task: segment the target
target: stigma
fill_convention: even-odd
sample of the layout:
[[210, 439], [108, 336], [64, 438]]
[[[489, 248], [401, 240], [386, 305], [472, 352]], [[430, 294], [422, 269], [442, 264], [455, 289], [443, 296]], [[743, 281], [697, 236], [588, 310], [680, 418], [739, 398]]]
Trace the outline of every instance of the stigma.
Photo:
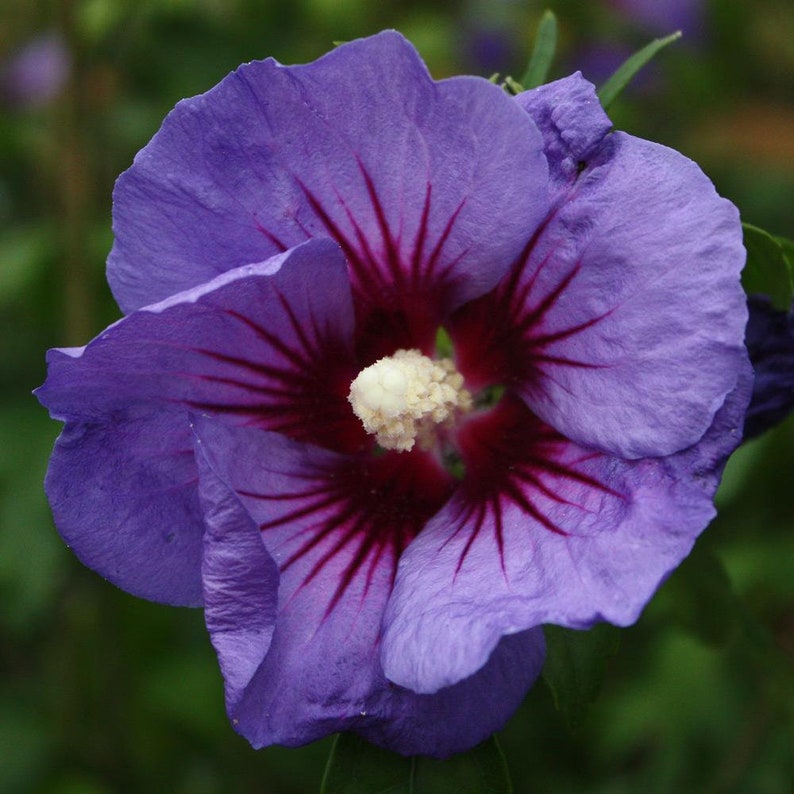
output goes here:
[[417, 442], [422, 449], [429, 449], [436, 443], [439, 428], [452, 426], [457, 415], [470, 409], [472, 404], [471, 394], [463, 387], [463, 379], [451, 359], [431, 359], [415, 349], [407, 350], [401, 349], [363, 369], [352, 382], [348, 398], [356, 415], [368, 433], [375, 435], [378, 444], [385, 449], [409, 452]]

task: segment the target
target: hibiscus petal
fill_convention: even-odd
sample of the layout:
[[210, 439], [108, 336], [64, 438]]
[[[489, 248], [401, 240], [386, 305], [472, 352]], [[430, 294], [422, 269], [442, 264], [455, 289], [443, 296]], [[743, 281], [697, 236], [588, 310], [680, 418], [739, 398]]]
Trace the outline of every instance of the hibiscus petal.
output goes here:
[[238, 728], [256, 747], [274, 743], [301, 744], [354, 723], [369, 710], [369, 701], [383, 684], [377, 652], [383, 608], [390, 591], [399, 553], [449, 495], [449, 477], [429, 457], [419, 453], [387, 455], [373, 460], [352, 458], [297, 442], [280, 435], [243, 428], [230, 428], [210, 419], [195, 420], [200, 452], [219, 478], [231, 487], [258, 527], [265, 548], [280, 568], [278, 619], [267, 655], [231, 713]]
[[559, 190], [572, 186], [592, 156], [596, 155], [613, 125], [600, 104], [594, 86], [578, 73], [518, 94], [515, 100], [535, 121], [543, 137], [544, 151], [549, 162], [550, 177]]
[[199, 493], [206, 526], [203, 549], [202, 575], [206, 624], [217, 653], [225, 684], [226, 699], [231, 709], [244, 695], [245, 690], [268, 651], [275, 626], [279, 575], [277, 566], [262, 544], [259, 531], [234, 494], [215, 474], [203, 456], [199, 454], [196, 459], [200, 476]]
[[326, 445], [358, 448], [368, 440], [350, 408], [346, 396], [357, 369], [352, 356], [353, 311], [344, 257], [332, 241], [317, 239], [257, 265], [244, 266], [122, 319], [84, 348], [51, 358], [48, 381], [36, 393], [56, 418], [93, 422], [136, 403], [156, 403], [223, 415], [233, 422], [254, 425]]
[[[140, 596], [173, 603], [201, 603], [199, 572], [202, 526], [196, 495], [196, 477], [187, 415], [193, 410], [222, 415], [227, 421], [269, 428], [332, 446], [357, 448], [370, 442], [346, 401], [347, 390], [355, 371], [351, 357], [351, 300], [344, 258], [332, 241], [317, 239], [261, 264], [237, 269], [199, 287], [123, 318], [83, 349], [50, 352], [48, 379], [36, 395], [67, 426], [55, 449], [47, 484], [56, 524], [80, 558], [115, 583]], [[321, 271], [322, 290], [315, 288]]]
[[189, 429], [181, 411], [159, 409], [152, 411], [139, 407], [96, 422], [69, 421], [58, 438], [49, 465], [45, 486], [56, 526], [65, 542], [83, 563], [133, 595], [175, 605], [198, 606], [202, 601], [200, 573], [202, 518], [196, 492], [196, 475]]
[[403, 554], [384, 623], [383, 662], [387, 678], [419, 692], [433, 692], [479, 670], [501, 637], [545, 622], [583, 629], [603, 620], [623, 626], [633, 623], [657, 587], [688, 552], [715, 512], [712, 502], [724, 462], [741, 438], [741, 422], [750, 392], [750, 376], [747, 372], [699, 444], [670, 458], [627, 461], [575, 445], [538, 420], [516, 399], [507, 399], [490, 414], [473, 420], [461, 432], [467, 475], [458, 493]]
[[413, 47], [395, 31], [343, 45], [314, 63], [288, 68], [270, 60], [244, 65], [208, 93], [179, 103], [118, 183], [114, 194], [115, 244], [108, 263], [108, 278], [123, 310], [129, 311], [205, 281], [230, 268], [258, 261], [313, 236], [331, 236], [339, 242], [348, 257], [364, 326], [390, 324], [391, 334], [401, 346], [429, 346], [441, 313], [494, 285], [519, 253], [528, 236], [547, 211], [547, 170], [539, 134], [531, 120], [499, 88], [477, 78], [454, 78], [434, 84]]
[[545, 656], [545, 645], [542, 630], [537, 628], [502, 638], [483, 667], [470, 677], [433, 694], [419, 694], [384, 681], [380, 696], [367, 714], [368, 720], [355, 725], [353, 730], [373, 742], [406, 755], [429, 755], [442, 758], [471, 748], [502, 728], [518, 707], [541, 672]]
[[[600, 127], [594, 122], [557, 131], [556, 138], [546, 131], [553, 174], [568, 173], [576, 157], [586, 157], [574, 182], [560, 193], [559, 202], [523, 259], [492, 294], [463, 308], [450, 324], [460, 368], [471, 384], [500, 381], [516, 389], [535, 413], [571, 440], [628, 458], [665, 455], [687, 448], [703, 435], [731, 388], [746, 354], [743, 344], [746, 306], [738, 275], [745, 260], [738, 211], [715, 193], [713, 186], [695, 164], [670, 149], [620, 133], [610, 135], [594, 149]], [[569, 93], [579, 103], [582, 80], [568, 79], [553, 95]], [[576, 117], [571, 108], [557, 118], [559, 124]], [[545, 115], [538, 114], [540, 126], [549, 126]], [[595, 113], [584, 108], [585, 119]]]
[[[445, 756], [474, 746], [504, 724], [540, 672], [545, 647], [539, 629], [510, 637], [498, 646], [488, 663], [474, 677], [436, 695], [420, 695], [394, 686], [383, 677], [379, 659], [380, 624], [400, 549], [447, 496], [449, 483], [421, 455], [390, 455], [384, 471], [377, 471], [378, 463], [363, 466], [336, 454], [298, 444], [275, 434], [223, 426], [208, 419], [195, 419], [203, 506], [209, 508], [207, 553], [212, 555], [213, 579], [206, 583], [209, 566], [205, 561], [207, 620], [226, 680], [228, 710], [234, 725], [256, 748], [272, 744], [301, 745], [334, 731], [351, 730], [399, 752]], [[275, 632], [269, 634], [273, 559], [281, 569]], [[426, 504], [406, 500], [412, 491], [425, 496]], [[263, 551], [250, 547], [255, 536]], [[222, 582], [224, 598], [214, 595]]]

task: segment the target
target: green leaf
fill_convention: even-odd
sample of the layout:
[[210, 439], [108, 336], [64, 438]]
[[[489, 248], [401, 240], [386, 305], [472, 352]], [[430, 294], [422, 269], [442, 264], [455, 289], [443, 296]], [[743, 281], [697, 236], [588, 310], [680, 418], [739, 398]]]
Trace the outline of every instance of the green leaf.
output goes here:
[[598, 91], [598, 95], [604, 109], [608, 108], [640, 70], [661, 50], [681, 37], [681, 31], [677, 31], [669, 36], [654, 40], [637, 52], [633, 54], [611, 75]]
[[542, 676], [552, 694], [556, 708], [563, 713], [570, 728], [574, 730], [580, 725], [587, 708], [598, 696], [606, 669], [608, 659], [615, 654], [619, 646], [620, 630], [609, 624], [599, 624], [586, 632], [553, 626], [543, 626], [546, 639], [547, 654]]
[[733, 590], [731, 580], [720, 559], [702, 544], [696, 544], [694, 549], [665, 585], [666, 596], [672, 598], [672, 609], [676, 621], [705, 643], [715, 646], [725, 645], [734, 637], [739, 625], [739, 600]]
[[495, 736], [469, 751], [442, 761], [421, 757], [404, 757], [375, 746], [352, 734], [340, 734], [336, 739], [329, 758], [321, 789], [321, 794], [512, 794], [512, 787], [504, 757]]
[[788, 270], [791, 282], [794, 284], [794, 241], [784, 237], [777, 236], [774, 238], [781, 247]]
[[536, 34], [533, 50], [528, 66], [520, 82], [525, 89], [537, 87], [545, 82], [556, 51], [557, 41], [557, 20], [555, 14], [550, 10], [546, 10], [541, 17]]
[[784, 238], [777, 238], [760, 228], [746, 223], [743, 225], [744, 235], [744, 244], [747, 251], [747, 261], [742, 277], [744, 288], [748, 294], [760, 293], [768, 295], [776, 308], [786, 310], [790, 308], [793, 294], [792, 275], [794, 260], [794, 243]]
[[29, 288], [44, 271], [49, 257], [53, 256], [55, 249], [52, 228], [44, 224], [31, 224], [26, 226], [10, 227], [0, 235], [0, 282], [0, 306], [8, 303], [15, 299], [25, 290]]

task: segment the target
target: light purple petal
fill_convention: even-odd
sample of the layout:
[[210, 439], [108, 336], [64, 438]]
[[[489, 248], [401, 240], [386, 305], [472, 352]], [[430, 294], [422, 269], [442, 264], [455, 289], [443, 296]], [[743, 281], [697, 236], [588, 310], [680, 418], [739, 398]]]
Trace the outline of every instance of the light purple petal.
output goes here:
[[55, 524], [66, 543], [82, 562], [125, 590], [137, 596], [171, 604], [192, 606], [201, 605], [201, 556], [202, 518], [196, 492], [196, 476], [190, 431], [181, 411], [137, 407], [94, 422], [68, 421], [53, 450], [45, 485]]
[[542, 134], [544, 150], [548, 160], [550, 177], [558, 190], [571, 186], [592, 157], [597, 155], [612, 127], [612, 123], [601, 106], [594, 86], [578, 72], [572, 75], [521, 93], [514, 100], [532, 117]]
[[245, 696], [245, 690], [269, 649], [276, 621], [279, 575], [275, 562], [265, 549], [258, 529], [233, 492], [217, 477], [202, 453], [196, 458], [200, 477], [199, 493], [206, 526], [202, 571], [206, 625], [217, 653], [225, 685], [226, 698], [231, 710]]
[[626, 461], [576, 446], [534, 418], [518, 400], [507, 399], [489, 416], [472, 420], [463, 433], [467, 477], [453, 499], [432, 521], [402, 557], [385, 620], [383, 662], [386, 675], [400, 685], [427, 692], [452, 684], [480, 668], [501, 637], [545, 622], [583, 629], [603, 620], [623, 626], [633, 622], [658, 586], [688, 553], [694, 541], [715, 514], [712, 501], [725, 460], [741, 439], [741, 424], [750, 389], [748, 371], [702, 441], [694, 447], [670, 458]]
[[413, 47], [397, 33], [388, 32], [340, 46], [313, 64], [286, 68], [272, 60], [245, 64], [206, 94], [181, 102], [119, 180], [114, 194], [115, 244], [107, 266], [110, 283], [125, 312], [203, 282], [228, 269], [263, 259], [313, 236], [332, 236], [342, 245], [350, 265], [363, 325], [390, 322], [396, 335], [401, 318], [408, 326], [407, 341], [426, 347], [441, 313], [496, 283], [547, 210], [547, 172], [536, 127], [500, 89], [478, 78], [454, 78], [434, 84]]
[[[468, 681], [434, 695], [418, 695], [387, 682], [380, 667], [379, 651], [382, 611], [389, 595], [398, 551], [445, 498], [448, 490], [443, 478], [428, 489], [427, 484], [434, 476], [421, 456], [390, 456], [385, 471], [271, 434], [248, 429], [231, 429], [206, 419], [196, 420], [202, 503], [209, 508], [207, 554], [212, 553], [213, 582], [206, 583], [207, 619], [227, 683], [227, 704], [233, 724], [256, 748], [272, 744], [300, 745], [335, 731], [352, 730], [401, 753], [443, 756], [472, 747], [504, 724], [541, 670], [544, 646], [540, 631], [527, 632], [501, 643], [484, 669]], [[273, 577], [269, 560], [275, 560], [281, 570], [275, 631], [269, 635]], [[261, 554], [250, 547], [255, 535], [261, 535]], [[222, 581], [226, 595], [222, 601], [214, 594]], [[235, 558], [236, 553], [250, 554], [250, 564]], [[418, 501], [404, 501], [414, 491]], [[423, 493], [427, 504], [417, 504]]]
[[[460, 368], [471, 384], [501, 382], [517, 390], [534, 412], [568, 438], [630, 459], [669, 454], [693, 444], [705, 431], [733, 385], [746, 354], [743, 344], [746, 306], [738, 275], [745, 261], [737, 209], [717, 195], [711, 183], [692, 161], [665, 147], [615, 132], [595, 150], [572, 184], [559, 194], [559, 203], [522, 261], [492, 294], [463, 308], [450, 324]], [[577, 150], [587, 150], [590, 127], [571, 131]], [[567, 83], [578, 102], [582, 80]]]

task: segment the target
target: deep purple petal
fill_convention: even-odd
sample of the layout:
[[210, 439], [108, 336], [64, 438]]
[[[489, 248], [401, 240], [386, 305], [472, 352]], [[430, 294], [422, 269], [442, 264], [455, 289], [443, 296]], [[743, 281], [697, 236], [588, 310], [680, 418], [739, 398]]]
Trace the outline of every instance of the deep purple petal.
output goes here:
[[406, 755], [429, 755], [442, 758], [471, 748], [502, 728], [518, 707], [541, 671], [545, 656], [545, 645], [541, 628], [537, 628], [502, 638], [485, 665], [469, 678], [433, 694], [418, 694], [383, 680], [383, 687], [367, 714], [367, 721], [363, 720], [352, 729], [372, 742]]
[[234, 422], [261, 427], [326, 446], [356, 449], [369, 441], [347, 402], [348, 386], [358, 371], [352, 356], [353, 312], [345, 262], [341, 252], [331, 240], [316, 240], [259, 264], [239, 268], [122, 319], [81, 350], [52, 358], [48, 380], [36, 394], [57, 418], [93, 422], [135, 404], [156, 404], [221, 415]]
[[[419, 456], [392, 455], [384, 471], [373, 471], [335, 454], [296, 443], [277, 435], [246, 429], [230, 429], [206, 419], [196, 420], [202, 503], [209, 512], [205, 565], [207, 620], [226, 680], [227, 706], [234, 725], [256, 748], [272, 744], [300, 745], [336, 731], [351, 730], [400, 753], [444, 756], [470, 748], [504, 725], [540, 671], [544, 648], [542, 634], [537, 630], [506, 639], [479, 672], [469, 680], [435, 695], [418, 695], [387, 682], [380, 667], [379, 648], [382, 612], [389, 594], [399, 548], [420, 529], [426, 517], [442, 503], [448, 490], [444, 481], [428, 486], [434, 476]], [[271, 634], [273, 559], [281, 570], [275, 631]], [[206, 579], [211, 564], [213, 580]], [[262, 550], [253, 549], [254, 538]]]
[[227, 269], [262, 260], [312, 236], [332, 236], [344, 249], [351, 268], [362, 328], [376, 325], [396, 343], [425, 348], [432, 342], [436, 322], [447, 309], [495, 284], [547, 210], [546, 168], [536, 127], [499, 88], [477, 78], [454, 78], [434, 84], [413, 47], [394, 31], [340, 46], [313, 64], [286, 68], [272, 60], [245, 64], [206, 94], [180, 102], [117, 185], [114, 200], [116, 242], [108, 263], [109, 282], [125, 312], [204, 282]]
[[582, 629], [604, 620], [621, 626], [633, 623], [657, 587], [688, 553], [694, 541], [715, 514], [712, 500], [725, 460], [740, 440], [742, 419], [751, 386], [747, 372], [702, 440], [695, 447], [668, 458], [627, 461], [577, 446], [531, 416], [520, 401], [507, 398], [492, 414], [472, 419], [462, 432], [463, 452], [468, 472], [459, 492], [403, 554], [385, 620], [383, 662], [386, 675], [400, 685], [424, 692], [450, 685], [480, 668], [501, 637], [547, 622]]
[[[668, 148], [615, 132], [593, 151], [572, 185], [559, 193], [559, 203], [519, 263], [492, 294], [463, 307], [450, 323], [459, 365], [472, 386], [500, 382], [516, 389], [534, 412], [568, 438], [626, 458], [666, 455], [687, 447], [703, 435], [733, 385], [746, 356], [743, 343], [746, 307], [738, 275], [745, 260], [737, 209], [717, 195], [711, 183], [694, 163]], [[586, 151], [598, 125], [585, 123], [571, 130], [573, 150]], [[580, 101], [581, 81], [567, 82], [574, 101]], [[570, 168], [563, 156], [557, 170]], [[552, 147], [551, 161], [562, 156]]]
[[788, 312], [776, 310], [765, 296], [750, 296], [749, 301], [749, 319], [746, 331], [746, 341], [755, 376], [753, 392], [745, 421], [745, 438], [751, 438], [764, 432], [783, 420], [794, 408], [794, 307]]
[[81, 561], [118, 586], [139, 597], [177, 605], [196, 606], [202, 603], [200, 568], [201, 558], [202, 518], [196, 492], [196, 475], [191, 436], [182, 412], [173, 409], [149, 411], [140, 406], [93, 422], [68, 421], [57, 441], [50, 462], [45, 485], [55, 524], [64, 540]]

